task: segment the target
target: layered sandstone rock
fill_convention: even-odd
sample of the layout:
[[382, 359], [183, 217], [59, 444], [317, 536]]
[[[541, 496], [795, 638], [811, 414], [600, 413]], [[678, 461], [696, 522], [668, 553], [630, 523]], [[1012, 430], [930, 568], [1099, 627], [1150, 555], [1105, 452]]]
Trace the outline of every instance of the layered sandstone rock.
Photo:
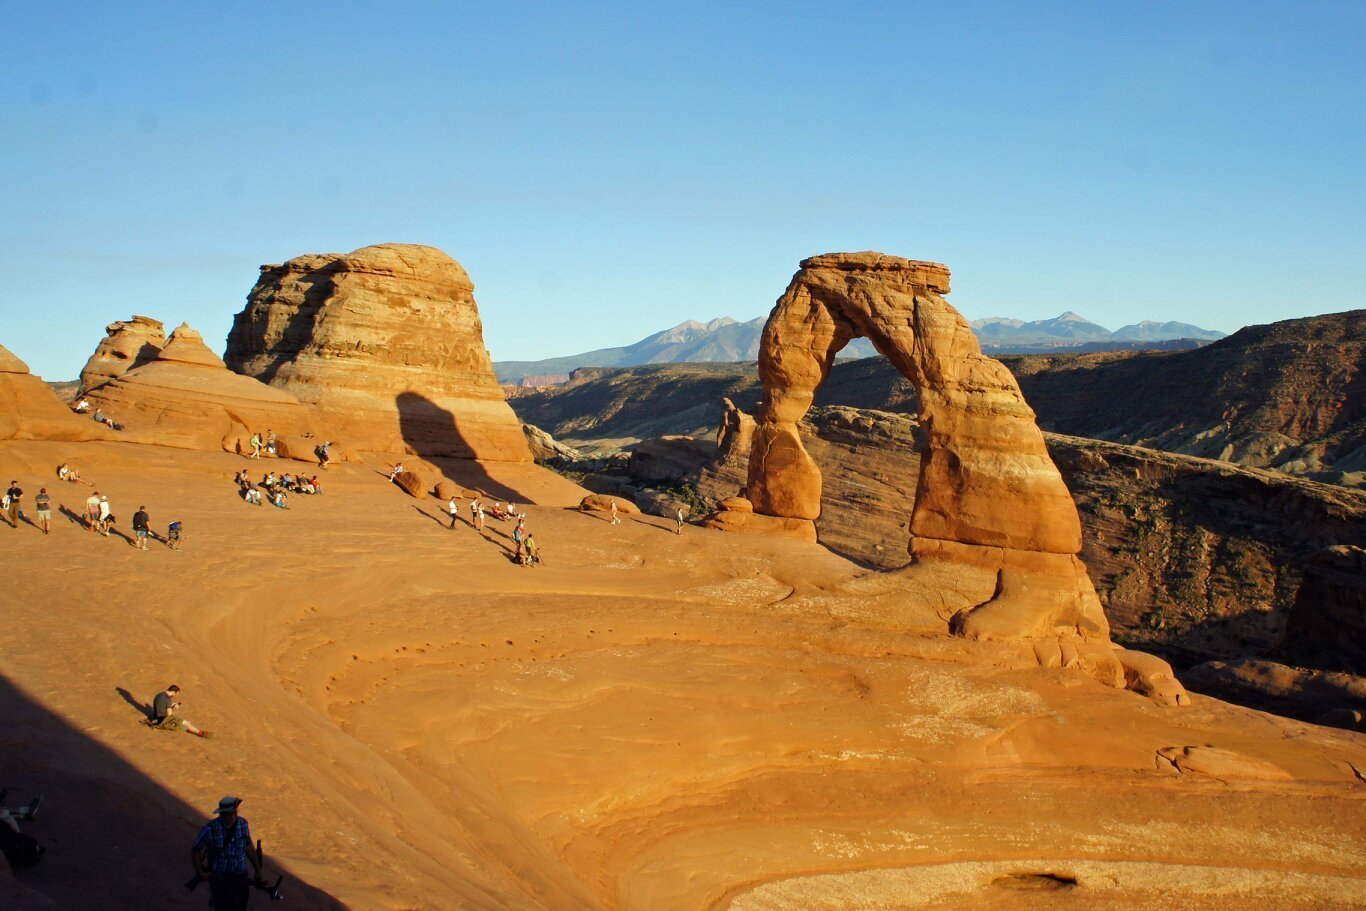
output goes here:
[[722, 413], [716, 439], [719, 463], [723, 465], [735, 465], [747, 460], [752, 446], [754, 432], [756, 425], [753, 417], [741, 409], [729, 398], [722, 398]]
[[250, 452], [248, 444], [252, 432], [322, 439], [321, 425], [310, 408], [288, 393], [228, 370], [223, 361], [209, 350], [198, 332], [182, 323], [153, 360], [97, 387], [87, 395], [94, 406], [123, 426], [122, 438], [136, 442], [190, 449]]
[[1043, 437], [1011, 374], [1000, 363], [983, 355], [967, 322], [940, 295], [949, 291], [948, 268], [869, 252], [818, 256], [805, 260], [766, 323], [758, 362], [765, 394], [751, 448], [747, 493], [756, 513], [810, 522], [820, 515], [821, 473], [804, 448], [797, 428], [840, 350], [855, 337], [866, 337], [920, 390], [920, 423], [927, 439], [910, 522], [911, 552], [918, 564], [949, 563], [980, 580], [965, 583], [953, 628], [966, 636], [1017, 638], [1072, 633], [1104, 640], [1109, 627], [1079, 554], [1083, 542], [1076, 508], [1044, 445]]
[[4, 347], [0, 345], [0, 440], [19, 439], [78, 441], [107, 438], [107, 431], [88, 417], [75, 415], [40, 378], [31, 374], [27, 364]]
[[106, 328], [106, 334], [80, 373], [80, 392], [87, 392], [153, 360], [166, 344], [163, 322], [148, 317], [134, 315], [131, 320], [111, 323]]
[[265, 265], [244, 309], [234, 320], [225, 360], [232, 370], [260, 380], [316, 406], [322, 416], [362, 450], [500, 461], [531, 461], [531, 455], [519, 421], [507, 405], [486, 351], [471, 281], [457, 261], [429, 246], [383, 243], [340, 255], [303, 255], [280, 265]]

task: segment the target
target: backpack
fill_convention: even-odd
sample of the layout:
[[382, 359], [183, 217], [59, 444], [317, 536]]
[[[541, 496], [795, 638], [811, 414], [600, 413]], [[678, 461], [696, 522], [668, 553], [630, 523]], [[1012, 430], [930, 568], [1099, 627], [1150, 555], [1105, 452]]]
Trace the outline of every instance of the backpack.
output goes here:
[[46, 849], [34, 839], [21, 833], [15, 832], [6, 825], [0, 824], [0, 850], [12, 868], [31, 867], [38, 863]]

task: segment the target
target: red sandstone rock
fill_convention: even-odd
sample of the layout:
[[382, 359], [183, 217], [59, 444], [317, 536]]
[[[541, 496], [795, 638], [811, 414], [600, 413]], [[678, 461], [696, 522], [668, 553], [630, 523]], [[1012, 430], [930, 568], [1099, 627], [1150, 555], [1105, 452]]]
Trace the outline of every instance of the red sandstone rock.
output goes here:
[[0, 440], [19, 439], [78, 441], [107, 438], [108, 431], [88, 417], [74, 414], [40, 378], [31, 374], [27, 364], [0, 345]]
[[920, 389], [920, 424], [927, 438], [911, 520], [911, 550], [917, 561], [945, 561], [996, 574], [995, 594], [985, 604], [963, 603], [953, 630], [969, 637], [1023, 638], [1067, 633], [1108, 639], [1108, 623], [1078, 555], [1082, 545], [1077, 510], [1013, 377], [1000, 363], [983, 355], [967, 322], [940, 295], [950, 289], [947, 267], [872, 253], [820, 255], [805, 261], [766, 322], [758, 363], [765, 394], [750, 452], [747, 494], [758, 514], [812, 522], [820, 513], [821, 473], [804, 448], [797, 428], [840, 350], [854, 337], [865, 337]]
[[323, 439], [322, 428], [311, 410], [291, 395], [231, 371], [208, 349], [199, 333], [184, 324], [175, 330], [155, 359], [97, 387], [87, 395], [93, 405], [124, 426], [119, 438], [135, 442], [199, 450], [223, 450], [248, 454], [251, 433], [273, 431], [279, 436], [310, 434]]
[[152, 361], [166, 344], [163, 322], [144, 316], [135, 316], [130, 320], [111, 323], [106, 328], [107, 335], [99, 344], [82, 370], [80, 377], [81, 392], [86, 392], [121, 376], [129, 370], [142, 366]]
[[234, 371], [257, 378], [316, 406], [321, 416], [361, 450], [506, 461], [532, 460], [520, 423], [506, 403], [482, 337], [482, 327], [468, 274], [456, 261], [433, 247], [382, 243], [346, 254], [304, 255], [280, 265], [265, 266], [229, 336], [226, 361]]
[[582, 499], [579, 505], [579, 510], [587, 512], [611, 512], [611, 501], [615, 501], [618, 513], [623, 515], [639, 513], [639, 510], [632, 501], [622, 496], [611, 497], [599, 494], [590, 494]]
[[437, 482], [434, 488], [434, 494], [439, 499], [448, 501], [453, 497], [459, 497], [461, 490], [460, 486], [448, 479], [444, 478]]
[[425, 499], [430, 486], [426, 477], [415, 469], [410, 469], [398, 473], [393, 480], [395, 484], [411, 496], [418, 499]]

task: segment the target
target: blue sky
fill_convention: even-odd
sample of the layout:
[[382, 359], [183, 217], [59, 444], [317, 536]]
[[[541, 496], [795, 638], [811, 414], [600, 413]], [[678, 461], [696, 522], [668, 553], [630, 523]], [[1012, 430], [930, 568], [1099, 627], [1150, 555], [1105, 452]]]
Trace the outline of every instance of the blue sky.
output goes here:
[[805, 255], [867, 249], [948, 263], [955, 277], [951, 301], [970, 318], [999, 315], [1039, 320], [1072, 309], [1112, 329], [1139, 319], [1178, 320], [1218, 329], [1366, 306], [1366, 3], [565, 3], [410, 3], [10, 3], [0, 21], [0, 341], [48, 379], [74, 378], [108, 322], [138, 313], [197, 327], [218, 350], [262, 263], [390, 241], [434, 244], [470, 271], [494, 359], [531, 359], [626, 343], [687, 319], [766, 314]]

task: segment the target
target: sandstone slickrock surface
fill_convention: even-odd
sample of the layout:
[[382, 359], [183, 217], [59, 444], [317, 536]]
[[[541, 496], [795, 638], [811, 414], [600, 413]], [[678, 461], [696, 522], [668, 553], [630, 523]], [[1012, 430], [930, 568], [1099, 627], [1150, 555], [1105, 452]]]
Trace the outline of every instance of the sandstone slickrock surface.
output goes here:
[[111, 323], [106, 328], [106, 334], [80, 373], [80, 387], [83, 393], [121, 376], [129, 370], [149, 363], [166, 344], [163, 322], [148, 317], [134, 315], [131, 320]]
[[912, 552], [918, 564], [943, 562], [982, 574], [985, 599], [959, 605], [953, 628], [968, 637], [1032, 637], [1070, 631], [1104, 640], [1109, 626], [1078, 554], [1083, 543], [1076, 508], [1045, 448], [1043, 437], [1013, 377], [1001, 363], [983, 355], [967, 321], [940, 296], [950, 290], [947, 267], [869, 252], [825, 255], [805, 259], [765, 325], [758, 365], [765, 393], [751, 450], [747, 495], [758, 514], [813, 522], [820, 514], [821, 473], [802, 444], [798, 426], [839, 353], [855, 337], [867, 337], [920, 391], [920, 423], [927, 437], [910, 524]]
[[189, 449], [251, 452], [248, 443], [253, 432], [275, 431], [279, 435], [322, 437], [321, 428], [311, 409], [288, 393], [228, 370], [221, 359], [208, 349], [198, 332], [183, 324], [175, 330], [153, 360], [99, 386], [87, 395], [92, 404], [125, 427], [119, 438], [135, 442]]
[[587, 512], [605, 512], [610, 513], [613, 501], [615, 501], [618, 513], [623, 515], [636, 514], [640, 511], [632, 501], [622, 496], [611, 497], [598, 494], [593, 494], [583, 497], [579, 506], [580, 511]]
[[344, 254], [301, 255], [281, 265], [266, 265], [230, 333], [225, 360], [232, 370], [258, 379], [317, 407], [321, 416], [361, 450], [516, 462], [532, 460], [520, 423], [508, 407], [485, 348], [471, 280], [459, 263], [435, 248], [408, 244], [379, 244]]
[[40, 378], [31, 374], [27, 364], [7, 349], [0, 345], [0, 439], [85, 441], [106, 438], [107, 431], [88, 417], [74, 414]]

